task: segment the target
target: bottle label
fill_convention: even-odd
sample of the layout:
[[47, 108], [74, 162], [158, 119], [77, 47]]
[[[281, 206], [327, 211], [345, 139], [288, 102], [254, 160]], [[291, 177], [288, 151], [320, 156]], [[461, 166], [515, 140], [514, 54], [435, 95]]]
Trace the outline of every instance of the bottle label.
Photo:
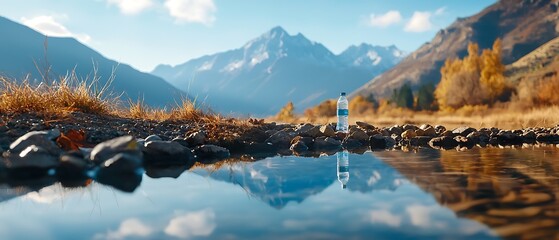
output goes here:
[[339, 172], [349, 172], [349, 166], [339, 166], [338, 169]]
[[337, 112], [338, 110], [337, 115], [340, 116], [348, 116], [349, 114], [348, 109], [338, 109]]

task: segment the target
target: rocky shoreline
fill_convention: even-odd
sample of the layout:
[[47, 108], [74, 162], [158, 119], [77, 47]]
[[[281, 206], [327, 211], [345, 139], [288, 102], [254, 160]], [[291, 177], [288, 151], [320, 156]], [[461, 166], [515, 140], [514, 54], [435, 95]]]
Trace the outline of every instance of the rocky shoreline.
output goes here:
[[[18, 179], [22, 180], [53, 176], [62, 182], [82, 184], [89, 179], [114, 186], [122, 191], [133, 191], [140, 181], [144, 169], [148, 175], [172, 176], [179, 170], [178, 174], [198, 163], [211, 163], [233, 157], [250, 161], [276, 155], [293, 155], [317, 157], [321, 154], [334, 154], [343, 149], [356, 153], [363, 153], [367, 151], [396, 149], [409, 150], [419, 148], [452, 149], [463, 150], [476, 147], [534, 144], [559, 144], [559, 125], [551, 128], [529, 128], [518, 130], [510, 130], [463, 127], [449, 130], [442, 126], [433, 126], [426, 124], [419, 126], [409, 124], [389, 127], [378, 127], [362, 122], [350, 126], [349, 134], [335, 132], [333, 124], [320, 125], [306, 124], [279, 124], [253, 120], [242, 122], [233, 119], [215, 123], [170, 121], [163, 122], [73, 113], [66, 118], [47, 121], [30, 114], [2, 115], [0, 119], [0, 150], [2, 154], [0, 165], [0, 180]], [[72, 131], [83, 133], [83, 141], [76, 144], [76, 149], [69, 149], [63, 138]]]

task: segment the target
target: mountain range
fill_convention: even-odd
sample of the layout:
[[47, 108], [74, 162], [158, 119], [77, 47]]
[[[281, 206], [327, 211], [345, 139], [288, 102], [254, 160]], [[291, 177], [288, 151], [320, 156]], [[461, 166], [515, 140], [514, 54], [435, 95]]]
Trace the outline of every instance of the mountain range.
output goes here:
[[396, 66], [376, 77], [350, 95], [354, 96], [359, 95], [368, 96], [372, 94], [378, 97], [388, 97], [393, 90], [407, 83], [416, 89], [420, 86], [427, 83], [438, 83], [440, 79], [440, 68], [447, 59], [464, 57], [467, 53], [467, 46], [469, 42], [477, 43], [480, 49], [491, 48], [494, 41], [499, 37], [502, 41], [502, 60], [504, 64], [511, 64], [545, 43], [559, 36], [559, 15], [557, 2], [548, 0], [501, 0], [483, 10], [479, 13], [467, 18], [460, 18], [448, 27], [439, 31], [431, 41], [423, 45], [404, 59]]
[[89, 76], [88, 81], [92, 81], [95, 70], [99, 79], [97, 83], [98, 87], [103, 87], [114, 72], [114, 79], [109, 88], [116, 95], [122, 95], [122, 99], [125, 103], [129, 99], [134, 101], [141, 99], [148, 105], [156, 107], [170, 106], [176, 103], [182, 97], [187, 97], [184, 93], [171, 85], [161, 78], [136, 70], [130, 66], [108, 59], [92, 49], [72, 38], [48, 37], [26, 26], [14, 22], [0, 16], [0, 33], [5, 33], [0, 38], [0, 75], [20, 81], [30, 75], [29, 80], [37, 84], [43, 81], [42, 74], [50, 71], [49, 78], [54, 79], [64, 76], [74, 69], [81, 82]]
[[[270, 206], [280, 210], [290, 203], [300, 203], [311, 196], [319, 194], [334, 184], [336, 188], [340, 188], [342, 183], [338, 182], [336, 156], [331, 156], [323, 158], [275, 157], [249, 163], [240, 162], [214, 170], [210, 169], [197, 168], [190, 171], [205, 177], [209, 177], [215, 180], [226, 182], [239, 186], [251, 196], [259, 199]], [[347, 191], [364, 193], [376, 191], [395, 191], [407, 181], [397, 170], [375, 157], [368, 154], [362, 155], [351, 154], [349, 158], [349, 180], [347, 184]]]
[[176, 87], [197, 98], [198, 102], [208, 105], [218, 112], [245, 115], [249, 114], [261, 116], [275, 114], [290, 100], [294, 103], [296, 111], [301, 111], [326, 99], [336, 97], [342, 92], [350, 92], [361, 86], [368, 80], [392, 67], [406, 55], [394, 46], [382, 47], [365, 44], [350, 47], [337, 56], [321, 44], [308, 39], [302, 34], [291, 35], [280, 27], [274, 27], [269, 31], [250, 41], [240, 48], [196, 58], [175, 66], [159, 65], [151, 73], [164, 78]]

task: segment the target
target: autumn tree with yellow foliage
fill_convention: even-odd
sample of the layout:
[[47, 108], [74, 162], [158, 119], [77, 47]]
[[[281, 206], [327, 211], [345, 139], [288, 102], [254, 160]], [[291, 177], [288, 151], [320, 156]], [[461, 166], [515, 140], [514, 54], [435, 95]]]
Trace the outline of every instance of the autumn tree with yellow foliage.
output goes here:
[[375, 107], [374, 103], [370, 101], [366, 98], [360, 95], [358, 95], [349, 101], [348, 111], [353, 114], [361, 115], [369, 113], [370, 114], [374, 113]]
[[281, 109], [277, 116], [277, 119], [283, 121], [289, 121], [293, 119], [294, 115], [294, 104], [290, 101]]
[[492, 50], [486, 49], [480, 56], [478, 44], [472, 43], [468, 44], [468, 55], [463, 59], [451, 59], [447, 60], [441, 70], [441, 80], [435, 91], [435, 96], [440, 108], [444, 110], [455, 109], [469, 105], [493, 104], [503, 93], [505, 88], [504, 71], [504, 66], [501, 62], [501, 41], [498, 39], [494, 42]]
[[502, 40], [498, 39], [494, 42], [492, 50], [487, 49], [483, 50], [481, 57], [483, 63], [483, 67], [481, 71], [481, 76], [480, 80], [487, 95], [488, 103], [493, 103], [497, 98], [503, 94], [505, 87], [505, 78], [503, 74], [505, 70], [505, 66], [501, 63], [501, 41]]

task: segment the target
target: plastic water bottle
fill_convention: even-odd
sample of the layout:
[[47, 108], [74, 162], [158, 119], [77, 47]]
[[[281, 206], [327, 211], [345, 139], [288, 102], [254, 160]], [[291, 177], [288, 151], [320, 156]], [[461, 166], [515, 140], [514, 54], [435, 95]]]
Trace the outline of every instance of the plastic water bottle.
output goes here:
[[346, 97], [346, 93], [342, 92], [337, 102], [337, 124], [336, 131], [345, 132], [343, 133], [348, 133], [349, 128], [348, 115], [348, 101]]
[[338, 181], [341, 183], [342, 189], [346, 189], [346, 186], [349, 180], [349, 163], [348, 152], [349, 151], [345, 150], [337, 153], [337, 173]]

